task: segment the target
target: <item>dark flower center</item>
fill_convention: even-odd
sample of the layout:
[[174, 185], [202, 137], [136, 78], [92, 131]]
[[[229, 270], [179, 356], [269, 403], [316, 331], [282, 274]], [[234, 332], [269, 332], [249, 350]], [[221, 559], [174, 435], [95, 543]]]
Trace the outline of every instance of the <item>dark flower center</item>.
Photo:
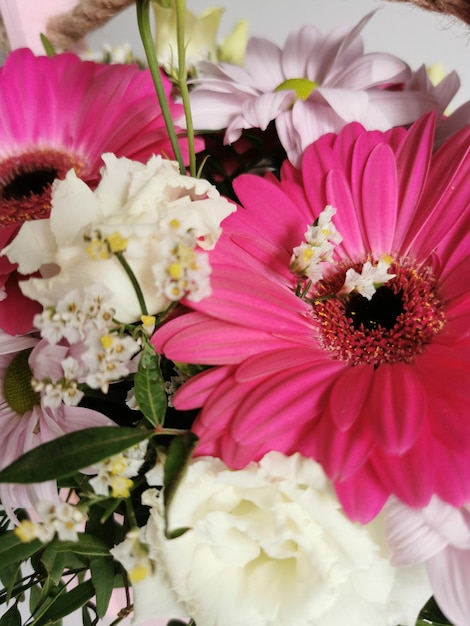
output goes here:
[[81, 158], [63, 151], [52, 149], [37, 149], [4, 159], [0, 163], [0, 227], [5, 226], [20, 225], [26, 221], [47, 218], [50, 214], [52, 185], [55, 179], [63, 179], [68, 171], [73, 168], [79, 177], [85, 170], [85, 163]]
[[349, 297], [345, 305], [345, 313], [346, 317], [351, 319], [355, 330], [362, 329], [374, 329], [380, 327], [389, 330], [395, 326], [398, 318], [404, 311], [402, 296], [402, 291], [396, 293], [386, 285], [378, 288], [370, 300], [358, 293], [352, 293]]
[[19, 172], [11, 181], [2, 188], [2, 195], [4, 200], [22, 200], [32, 195], [41, 195], [46, 189], [50, 188], [53, 182], [57, 177], [58, 173], [56, 169], [50, 168], [43, 168], [33, 171]]
[[[384, 363], [411, 362], [444, 326], [445, 318], [442, 305], [436, 294], [435, 281], [430, 272], [406, 263], [392, 263], [389, 273], [397, 275], [378, 288], [370, 300], [355, 292], [347, 295], [330, 296], [339, 292], [343, 286], [346, 272], [349, 267], [341, 267], [316, 285], [312, 304], [314, 317], [319, 326], [319, 337], [321, 344], [337, 358], [356, 364], [365, 363], [377, 366]], [[351, 266], [360, 273], [362, 264]]]

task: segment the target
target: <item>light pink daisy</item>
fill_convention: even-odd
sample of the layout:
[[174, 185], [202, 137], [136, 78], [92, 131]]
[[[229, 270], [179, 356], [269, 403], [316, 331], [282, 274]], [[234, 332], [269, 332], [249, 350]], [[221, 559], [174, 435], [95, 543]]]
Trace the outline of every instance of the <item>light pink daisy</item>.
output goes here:
[[[244, 207], [223, 222], [224, 233], [210, 256], [212, 295], [197, 304], [188, 303], [195, 311], [168, 323], [155, 334], [155, 347], [175, 361], [218, 366], [190, 379], [173, 398], [177, 409], [202, 408], [193, 429], [202, 439], [197, 453], [218, 456], [237, 469], [275, 449], [286, 454], [298, 452], [321, 462], [349, 515], [364, 521], [374, 517], [391, 493], [411, 506], [424, 506], [434, 494], [457, 507], [470, 500], [470, 429], [467, 418], [470, 402], [468, 375], [470, 364], [470, 245], [469, 128], [456, 134], [433, 155], [434, 118], [426, 115], [407, 131], [367, 132], [358, 124], [347, 125], [338, 135], [326, 135], [306, 150], [301, 172], [286, 163], [279, 183], [272, 177], [241, 176], [234, 187]], [[337, 209], [332, 221], [342, 240], [332, 234], [332, 262], [324, 262], [325, 274], [310, 288], [291, 272], [293, 250], [305, 239], [305, 231], [329, 205]], [[343, 289], [348, 270], [364, 276], [363, 270], [388, 266], [389, 280], [383, 279], [370, 300], [357, 291], [347, 294]]]
[[434, 596], [441, 609], [454, 626], [467, 626], [470, 622], [470, 600], [468, 592], [468, 582], [470, 575], [470, 503], [461, 508], [453, 507], [434, 496], [424, 509], [411, 509], [394, 500], [389, 501], [384, 509], [386, 524], [386, 535], [391, 554], [391, 562], [398, 567], [414, 566], [418, 563], [425, 563]]
[[[63, 54], [52, 57], [35, 57], [28, 49], [19, 49], [10, 54], [0, 72], [0, 250], [8, 243], [24, 221], [49, 217], [51, 186], [56, 178], [64, 178], [67, 171], [73, 167], [78, 176], [92, 185], [97, 183], [102, 165], [101, 155], [106, 152], [146, 163], [153, 153], [174, 156], [149, 71], [126, 65], [107, 65], [81, 60], [73, 54]], [[3, 256], [0, 260], [0, 290], [4, 298], [0, 301], [0, 328], [14, 334], [30, 331], [32, 316], [39, 310], [37, 304], [26, 299], [17, 289], [17, 276], [11, 272], [16, 268]], [[171, 103], [172, 115], [181, 115], [182, 105]], [[167, 95], [171, 87], [169, 81], [164, 78]]]
[[392, 86], [401, 87], [411, 76], [411, 70], [403, 61], [392, 55], [381, 53], [364, 54], [361, 32], [374, 13], [370, 13], [351, 29], [340, 27], [323, 36], [315, 26], [304, 26], [290, 34], [282, 49], [268, 40], [254, 37], [248, 42], [244, 67], [222, 63], [201, 62], [198, 66], [199, 76], [196, 81], [196, 87], [191, 93], [191, 105], [194, 124], [197, 129], [212, 130], [226, 129], [225, 141], [230, 144], [240, 137], [243, 129], [254, 128], [266, 129], [270, 121], [274, 120], [280, 140], [292, 163], [299, 165], [302, 153], [308, 145], [325, 133], [339, 131], [346, 123], [357, 121], [369, 129], [385, 130], [395, 126], [410, 123], [427, 111], [438, 109], [439, 103], [431, 92], [383, 88]]
[[[96, 411], [81, 407], [62, 404], [56, 408], [47, 407], [41, 401], [40, 394], [35, 392], [31, 386], [32, 373], [41, 378], [45, 370], [52, 376], [61, 370], [61, 362], [69, 355], [70, 349], [64, 346], [48, 344], [45, 340], [38, 341], [30, 336], [16, 337], [0, 333], [0, 379], [2, 383], [0, 390], [0, 467], [4, 468], [27, 451], [67, 433], [89, 427], [113, 425], [113, 421]], [[40, 501], [58, 501], [58, 492], [55, 480], [27, 485], [17, 484], [0, 484], [0, 501], [10, 518], [15, 519], [13, 511], [18, 508], [25, 508], [33, 519], [37, 518], [36, 507]]]

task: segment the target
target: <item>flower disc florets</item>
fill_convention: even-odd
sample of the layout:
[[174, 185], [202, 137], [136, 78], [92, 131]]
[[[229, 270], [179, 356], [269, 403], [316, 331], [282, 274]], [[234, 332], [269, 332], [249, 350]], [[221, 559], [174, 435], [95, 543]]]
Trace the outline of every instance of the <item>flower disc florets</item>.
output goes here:
[[[324, 348], [333, 352], [336, 358], [348, 361], [353, 365], [365, 363], [377, 366], [384, 363], [411, 362], [443, 327], [446, 322], [442, 306], [435, 292], [435, 284], [431, 273], [425, 269], [418, 269], [411, 264], [394, 262], [391, 267], [393, 278], [377, 288], [370, 299], [355, 291], [343, 296], [338, 293], [344, 283], [348, 268], [336, 268], [315, 285], [312, 301], [313, 317], [320, 325], [320, 343]], [[360, 272], [363, 263], [352, 265], [355, 272]], [[328, 297], [332, 294], [339, 294], [333, 297]]]
[[69, 169], [73, 168], [79, 177], [85, 169], [84, 161], [72, 153], [55, 149], [42, 149], [38, 148], [0, 161], [0, 227], [18, 224], [35, 219], [43, 219], [49, 216], [51, 205], [51, 188], [55, 179], [63, 179]]

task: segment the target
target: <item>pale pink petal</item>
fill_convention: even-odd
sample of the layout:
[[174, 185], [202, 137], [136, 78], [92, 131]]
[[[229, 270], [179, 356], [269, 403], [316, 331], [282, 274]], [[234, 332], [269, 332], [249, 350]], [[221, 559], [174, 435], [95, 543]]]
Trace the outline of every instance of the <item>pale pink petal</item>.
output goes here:
[[468, 592], [468, 581], [470, 577], [470, 550], [459, 550], [452, 547], [448, 548], [432, 558], [427, 564], [427, 569], [432, 588], [437, 602], [444, 613], [455, 626], [467, 626], [470, 618], [470, 596]]
[[256, 79], [257, 87], [261, 92], [272, 91], [283, 82], [284, 78], [281, 67], [281, 59], [282, 53], [280, 48], [272, 42], [266, 39], [254, 37], [248, 41], [245, 57], [245, 64], [252, 76]]
[[[321, 42], [322, 36], [319, 30], [313, 25], [306, 25], [289, 34], [283, 47], [281, 63], [283, 73], [286, 78], [308, 76], [312, 57], [318, 57], [319, 48], [321, 48]], [[317, 74], [313, 69], [313, 75]]]
[[263, 94], [256, 98], [245, 100], [241, 107], [241, 113], [246, 124], [245, 128], [258, 128], [265, 130], [272, 119], [276, 118], [281, 112], [289, 110], [293, 103], [295, 98], [295, 93], [291, 91], [279, 91], [281, 92]]
[[391, 562], [398, 567], [404, 567], [425, 561], [444, 550], [448, 544], [447, 540], [438, 532], [438, 528], [433, 528], [428, 522], [423, 514], [423, 510], [406, 507], [396, 499], [391, 499], [384, 508], [387, 542], [391, 552]]
[[341, 72], [337, 72], [332, 78], [324, 83], [326, 87], [332, 88], [337, 85], [344, 89], [349, 89], [353, 90], [366, 89], [389, 82], [399, 82], [409, 75], [409, 68], [406, 63], [394, 56], [382, 53], [370, 53], [355, 59], [353, 63], [343, 68]]
[[35, 0], [22, 0], [21, 5], [15, 0], [0, 0], [0, 10], [6, 29], [11, 49], [27, 47], [31, 49], [37, 54], [45, 54], [44, 48], [40, 39], [40, 34], [46, 32], [46, 26], [49, 18], [55, 15], [68, 12], [77, 4], [78, 0], [42, 0], [38, 2]]

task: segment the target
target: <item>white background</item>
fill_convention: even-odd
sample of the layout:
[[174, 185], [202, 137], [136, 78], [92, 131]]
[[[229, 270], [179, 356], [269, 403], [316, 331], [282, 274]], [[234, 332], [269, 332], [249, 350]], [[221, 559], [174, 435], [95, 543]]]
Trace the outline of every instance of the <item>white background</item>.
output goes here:
[[[290, 31], [306, 23], [314, 23], [324, 32], [339, 24], [354, 24], [369, 11], [379, 9], [363, 32], [366, 52], [390, 52], [400, 57], [416, 69], [422, 64], [442, 63], [446, 73], [454, 69], [458, 71], [462, 84], [461, 90], [455, 99], [452, 108], [470, 98], [470, 28], [456, 19], [422, 10], [412, 4], [382, 0], [224, 0], [187, 0], [187, 8], [198, 14], [209, 6], [225, 6], [226, 10], [221, 22], [221, 36], [227, 34], [239, 19], [248, 19], [250, 35], [265, 36], [281, 44]], [[90, 36], [88, 40], [91, 48], [97, 50], [104, 41], [114, 46], [130, 43], [135, 52], [141, 51], [135, 19], [135, 8], [131, 7], [112, 20], [104, 27]]]

